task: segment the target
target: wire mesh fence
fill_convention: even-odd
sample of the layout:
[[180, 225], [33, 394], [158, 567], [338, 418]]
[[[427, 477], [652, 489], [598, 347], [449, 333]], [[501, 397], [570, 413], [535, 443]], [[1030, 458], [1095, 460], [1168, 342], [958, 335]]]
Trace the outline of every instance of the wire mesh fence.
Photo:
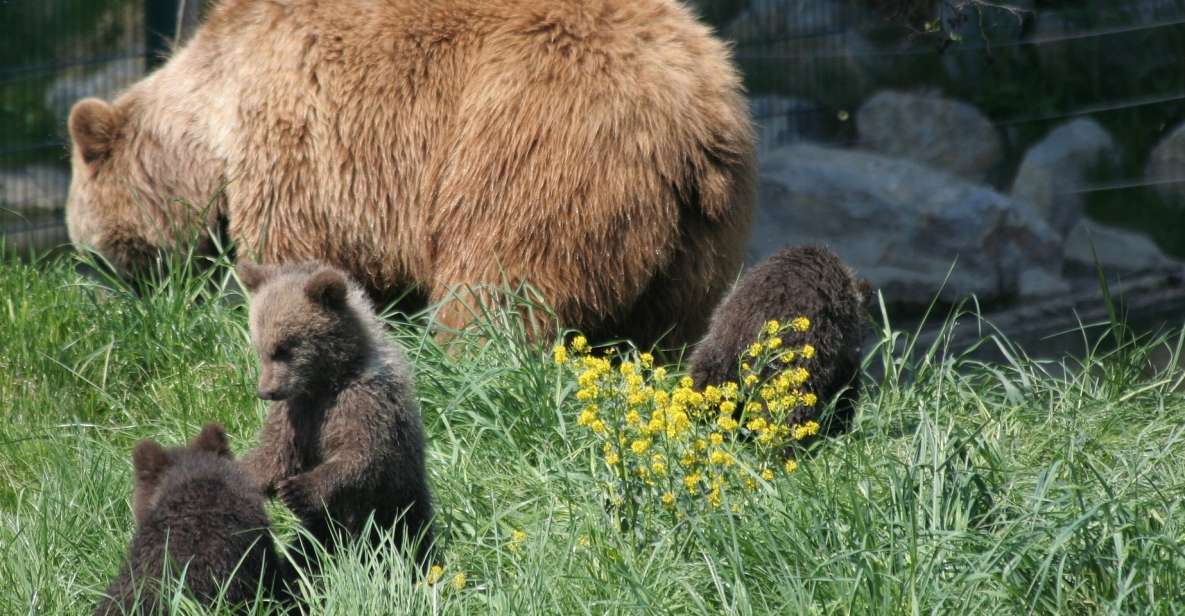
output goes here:
[[[1151, 150], [1185, 119], [1185, 0], [1020, 0], [986, 3], [962, 0], [690, 0], [708, 23], [732, 43], [745, 76], [763, 153], [802, 140], [847, 147], [861, 144], [855, 120], [863, 102], [883, 90], [932, 90], [973, 105], [988, 117], [1003, 138], [1004, 155], [987, 180], [1005, 191], [1025, 151], [1052, 128], [1072, 118], [1091, 117], [1110, 129], [1122, 154], [1110, 168], [1101, 169], [1088, 188], [1092, 215], [1149, 233], [1171, 252], [1185, 257], [1185, 210], [1161, 198], [1182, 185], [1174, 178], [1146, 178], [1142, 168]], [[61, 241], [61, 217], [69, 182], [65, 124], [70, 105], [84, 96], [111, 98], [141, 77], [167, 50], [170, 40], [196, 20], [198, 0], [148, 0], [0, 0], [0, 221], [8, 245]]]

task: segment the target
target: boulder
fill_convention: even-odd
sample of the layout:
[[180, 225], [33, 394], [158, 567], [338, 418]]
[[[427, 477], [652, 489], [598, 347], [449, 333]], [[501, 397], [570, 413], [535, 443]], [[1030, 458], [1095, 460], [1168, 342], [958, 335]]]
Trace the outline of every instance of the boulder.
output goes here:
[[804, 99], [772, 95], [750, 97], [750, 107], [757, 134], [759, 152], [763, 152], [804, 140], [817, 140], [826, 133], [825, 120], [826, 111], [818, 104]]
[[1061, 125], [1052, 131], [1025, 154], [1012, 187], [1012, 196], [1034, 208], [1063, 236], [1081, 219], [1084, 208], [1084, 200], [1081, 192], [1087, 181], [1087, 175], [1093, 167], [1106, 160], [1113, 160], [1116, 146], [1110, 134], [1097, 122], [1091, 119], [1083, 118]]
[[1155, 243], [1145, 235], [1101, 224], [1083, 219], [1076, 224], [1066, 237], [1064, 256], [1068, 272], [1084, 274], [1095, 272], [1095, 254], [1104, 272], [1108, 274], [1128, 274], [1166, 270], [1179, 267], [1178, 263], [1163, 253]]
[[856, 119], [859, 142], [862, 147], [890, 156], [906, 158], [938, 168], [972, 180], [983, 180], [1002, 158], [1001, 140], [991, 121], [972, 105], [932, 94], [883, 91], [869, 98], [857, 112]]
[[31, 165], [26, 167], [11, 169], [0, 169], [0, 207], [10, 210], [22, 211], [37, 210], [55, 210], [64, 209], [68, 192], [70, 179], [69, 172], [61, 168], [45, 165]]
[[[1022, 293], [1022, 277], [1028, 272], [1028, 289], [1048, 288], [1061, 272], [1062, 253], [1059, 236], [1030, 208], [990, 189], [910, 161], [868, 153], [800, 143], [762, 155], [758, 187], [759, 201], [748, 258], [754, 263], [784, 245], [818, 242], [830, 245], [863, 276], [880, 288], [888, 301], [900, 305], [925, 305], [939, 292], [941, 300], [952, 303], [972, 293], [987, 302], [1012, 298]], [[943, 284], [952, 265], [951, 277]], [[1042, 277], [1030, 271], [1041, 270]]]
[[45, 94], [45, 104], [52, 113], [64, 121], [74, 103], [83, 98], [96, 97], [110, 101], [144, 76], [145, 66], [142, 56], [115, 59], [101, 64], [97, 68], [75, 69], [62, 72], [48, 87]]
[[1185, 124], [1182, 124], [1169, 133], [1153, 150], [1146, 165], [1145, 174], [1147, 181], [1155, 184], [1158, 192], [1165, 199], [1185, 206]]

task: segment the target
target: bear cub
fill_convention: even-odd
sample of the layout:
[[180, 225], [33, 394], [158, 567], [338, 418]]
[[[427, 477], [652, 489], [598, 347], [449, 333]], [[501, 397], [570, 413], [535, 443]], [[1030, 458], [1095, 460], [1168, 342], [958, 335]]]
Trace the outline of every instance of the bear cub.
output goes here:
[[372, 513], [377, 530], [395, 528], [396, 538], [420, 539], [416, 556], [422, 566], [431, 543], [432, 506], [424, 465], [425, 438], [415, 394], [412, 369], [400, 349], [388, 341], [363, 288], [338, 269], [318, 264], [267, 266], [241, 261], [236, 272], [250, 294], [249, 317], [251, 338], [260, 360], [259, 398], [272, 401], [255, 450], [245, 456], [242, 463], [261, 491], [276, 495], [299, 519], [313, 537], [332, 552], [334, 536], [359, 537]]
[[[714, 311], [708, 333], [694, 350], [689, 360], [690, 372], [696, 388], [738, 380], [738, 364], [747, 347], [756, 340], [765, 322], [775, 319], [785, 323], [799, 316], [807, 316], [812, 326], [805, 332], [786, 331], [782, 334], [785, 344], [792, 346], [813, 345], [817, 354], [800, 364], [811, 374], [806, 388], [824, 404], [839, 395], [831, 421], [821, 421], [824, 432], [834, 433], [846, 429], [852, 418], [859, 385], [857, 376], [861, 360], [861, 345], [868, 326], [868, 303], [871, 292], [868, 282], [859, 279], [830, 249], [818, 246], [785, 247], [746, 273]], [[813, 409], [803, 407], [796, 410], [788, 419], [793, 424], [817, 419]]]
[[187, 446], [167, 449], [148, 439], [137, 444], [133, 453], [134, 478], [133, 505], [136, 528], [124, 565], [94, 613], [100, 616], [136, 613], [163, 613], [162, 594], [169, 594], [160, 577], [167, 571], [172, 575], [184, 574], [184, 586], [190, 595], [206, 606], [214, 602], [223, 588], [225, 604], [243, 607], [261, 594], [275, 596], [282, 591], [282, 562], [275, 552], [262, 497], [243, 470], [232, 460], [225, 432], [219, 424], [211, 423]]

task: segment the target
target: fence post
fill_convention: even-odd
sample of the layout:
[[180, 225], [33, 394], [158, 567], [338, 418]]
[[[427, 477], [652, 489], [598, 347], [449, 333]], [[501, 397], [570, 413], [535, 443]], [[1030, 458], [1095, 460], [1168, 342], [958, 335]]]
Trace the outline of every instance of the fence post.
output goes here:
[[171, 48], [171, 41], [176, 32], [178, 13], [178, 0], [144, 0], [145, 32], [145, 55], [146, 69], [151, 70], [163, 63], [166, 59]]

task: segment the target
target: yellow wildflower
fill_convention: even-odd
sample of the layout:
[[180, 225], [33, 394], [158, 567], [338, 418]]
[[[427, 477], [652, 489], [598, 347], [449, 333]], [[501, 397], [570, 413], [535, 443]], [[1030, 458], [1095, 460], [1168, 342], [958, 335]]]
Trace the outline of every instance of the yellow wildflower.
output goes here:
[[817, 403], [817, 396], [813, 393], [807, 393], [802, 396], [801, 401], [803, 405], [808, 407], [813, 406]]
[[717, 387], [709, 384], [703, 391], [702, 395], [705, 400], [712, 404], [717, 404], [723, 399], [723, 392]]
[[807, 344], [802, 347], [801, 352], [805, 359], [810, 359], [815, 356], [816, 350], [811, 344]]
[[773, 337], [765, 342], [767, 348], [771, 350], [775, 350], [781, 346], [783, 341], [780, 337]]
[[719, 428], [725, 432], [730, 432], [734, 430], [739, 426], [738, 422], [729, 416], [722, 416], [716, 421]]
[[731, 415], [735, 413], [736, 408], [736, 404], [729, 400], [721, 403], [719, 407], [722, 414]]
[[594, 432], [599, 434], [605, 432], [605, 424], [599, 419], [597, 419], [592, 421], [589, 425], [590, 430]]
[[765, 468], [767, 469], [762, 470], [761, 475], [762, 478], [767, 481], [772, 481], [774, 478], [774, 474], [771, 469]]
[[797, 357], [794, 351], [789, 350], [780, 355], [780, 360], [784, 363], [789, 363], [793, 361]]
[[467, 575], [463, 572], [459, 572], [453, 576], [452, 583], [454, 590], [458, 591], [462, 591], [465, 587], [467, 583]]
[[615, 450], [611, 450], [605, 453], [604, 457], [606, 464], [612, 467], [617, 465], [620, 461], [620, 456]]
[[709, 435], [709, 439], [712, 445], [718, 446], [722, 444], [724, 440], [723, 435], [717, 432], [713, 432]]
[[586, 387], [581, 389], [577, 392], [576, 397], [578, 400], [585, 401], [596, 399], [598, 397], [599, 391], [595, 385], [590, 387]]
[[667, 372], [664, 367], [658, 367], [653, 370], [653, 375], [654, 379], [661, 381], [666, 377]]
[[747, 422], [746, 427], [747, 428], [752, 431], [759, 431], [765, 428], [767, 424], [765, 419], [761, 417], [757, 417]]
[[664, 493], [661, 497], [661, 501], [665, 507], [672, 507], [675, 501], [675, 495], [669, 491]]
[[511, 541], [508, 547], [513, 551], [517, 551], [519, 547], [527, 538], [527, 534], [521, 530], [514, 530], [511, 535]]
[[727, 455], [722, 451], [718, 449], [711, 450], [709, 457], [709, 463], [715, 465], [723, 465], [726, 459]]
[[632, 409], [626, 413], [625, 420], [628, 425], [635, 427], [641, 425], [641, 417], [637, 410]]
[[578, 539], [578, 545], [582, 547], [589, 547], [591, 544], [590, 538], [586, 535], [581, 535]]
[[644, 368], [648, 368], [652, 367], [654, 362], [654, 356], [650, 353], [642, 353], [639, 357], [641, 364]]
[[722, 386], [723, 397], [728, 400], [732, 400], [736, 398], [739, 391], [739, 387], [737, 383], [732, 381], [727, 381]]
[[776, 334], [781, 328], [780, 323], [776, 320], [770, 320], [765, 323], [765, 332], [771, 336]]
[[588, 341], [584, 335], [578, 335], [573, 340], [571, 346], [573, 351], [583, 354], [589, 351]]
[[819, 430], [819, 424], [814, 421], [808, 421], [794, 427], [794, 440], [800, 440], [815, 435]]
[[642, 455], [649, 449], [651, 442], [647, 439], [637, 439], [632, 442], [630, 447], [635, 455]]
[[662, 454], [655, 454], [652, 458], [651, 469], [657, 476], [665, 476], [667, 470], [667, 466], [665, 458]]
[[438, 565], [432, 565], [426, 577], [426, 580], [429, 585], [435, 585], [441, 578], [444, 572], [443, 566]]
[[759, 381], [758, 377], [754, 374], [750, 374], [744, 377], [744, 384], [749, 387], [753, 386]]
[[556, 365], [562, 365], [566, 363], [568, 359], [567, 350], [563, 345], [558, 345], [553, 348], [553, 360]]
[[589, 405], [583, 409], [577, 419], [577, 424], [580, 426], [589, 426], [597, 418], [596, 415], [598, 409], [596, 405]]
[[787, 459], [784, 465], [784, 469], [787, 474], [797, 471], [798, 465], [796, 461], [792, 459]]
[[695, 495], [698, 491], [698, 485], [701, 480], [701, 475], [698, 473], [694, 473], [684, 478], [684, 484], [686, 489], [689, 493]]
[[710, 504], [714, 507], [719, 507], [721, 504], [721, 492], [720, 488], [713, 488], [709, 493], [707, 498]]
[[683, 388], [691, 388], [693, 385], [693, 379], [689, 376], [683, 376], [679, 382], [679, 386]]
[[747, 352], [748, 356], [752, 358], [756, 358], [760, 356], [764, 349], [764, 348], [761, 342], [756, 342], [751, 344]]
[[809, 319], [803, 316], [801, 316], [794, 319], [791, 323], [791, 328], [795, 331], [801, 333], [809, 330], [811, 324]]
[[637, 372], [637, 366], [633, 362], [627, 361], [623, 361], [619, 366], [619, 373], [623, 376], [628, 376]]

